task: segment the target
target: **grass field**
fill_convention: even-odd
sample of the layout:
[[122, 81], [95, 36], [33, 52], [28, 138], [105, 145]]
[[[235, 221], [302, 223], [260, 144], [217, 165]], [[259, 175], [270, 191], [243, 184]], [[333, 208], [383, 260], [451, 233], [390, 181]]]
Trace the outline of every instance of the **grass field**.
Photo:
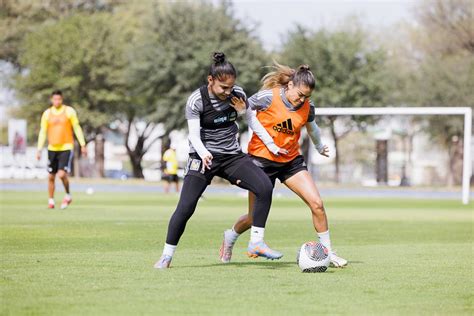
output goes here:
[[45, 193], [1, 192], [1, 315], [140, 314], [206, 314], [271, 315], [348, 314], [356, 315], [403, 314], [473, 315], [473, 206], [463, 206], [457, 201], [330, 199], [326, 201], [334, 246], [340, 255], [351, 261], [347, 269], [332, 269], [320, 274], [302, 274], [295, 263], [295, 253], [301, 244], [314, 238], [309, 212], [301, 201], [288, 198], [275, 199], [266, 232], [266, 239], [272, 247], [284, 252], [285, 256], [278, 262], [247, 258], [244, 254], [249, 235], [242, 236], [236, 246], [233, 262], [227, 265], [220, 264], [217, 256], [222, 234], [246, 208], [246, 200], [242, 198], [208, 196], [206, 200], [201, 201], [183, 236], [170, 270], [158, 271], [151, 268], [162, 252], [167, 222], [177, 200], [177, 196], [130, 193], [75, 195], [75, 201], [67, 211], [45, 209]]

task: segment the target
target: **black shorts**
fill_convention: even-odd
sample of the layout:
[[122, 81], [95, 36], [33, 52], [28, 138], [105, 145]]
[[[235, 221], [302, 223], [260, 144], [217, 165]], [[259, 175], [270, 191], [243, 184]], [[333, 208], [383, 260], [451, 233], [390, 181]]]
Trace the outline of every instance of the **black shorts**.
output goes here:
[[59, 170], [63, 170], [67, 172], [71, 172], [71, 166], [73, 155], [73, 151], [71, 150], [68, 150], [64, 151], [48, 151], [48, 165], [47, 169], [50, 174], [55, 174]]
[[163, 176], [163, 180], [167, 181], [169, 183], [174, 182], [178, 182], [179, 180], [178, 175], [176, 174], [168, 174], [164, 173]]
[[297, 173], [303, 170], [308, 170], [303, 156], [300, 155], [290, 161], [285, 163], [276, 162], [260, 157], [254, 156], [250, 156], [254, 164], [262, 169], [269, 177], [274, 187], [276, 179], [279, 179], [282, 183]]
[[206, 180], [209, 185], [214, 177], [215, 175], [228, 180], [234, 185], [237, 180], [238, 170], [240, 166], [245, 163], [252, 164], [249, 156], [241, 152], [236, 154], [219, 154], [213, 153], [211, 169], [202, 170], [202, 161], [198, 154], [192, 152], [189, 156], [185, 171], [185, 176], [196, 176]]

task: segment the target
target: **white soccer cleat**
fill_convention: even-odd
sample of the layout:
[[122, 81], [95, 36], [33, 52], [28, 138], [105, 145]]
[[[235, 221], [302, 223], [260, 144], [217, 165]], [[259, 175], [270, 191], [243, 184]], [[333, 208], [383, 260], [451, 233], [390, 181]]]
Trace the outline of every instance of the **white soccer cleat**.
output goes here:
[[158, 262], [155, 263], [154, 268], [157, 269], [166, 269], [170, 268], [172, 257], [167, 255], [162, 255]]
[[347, 260], [338, 256], [337, 256], [336, 252], [332, 251], [329, 255], [330, 259], [330, 265], [331, 267], [340, 268], [347, 266], [348, 262]]
[[60, 207], [62, 211], [63, 210], [66, 209], [72, 202], [72, 198], [64, 197], [63, 201], [62, 202]]
[[224, 234], [223, 241], [220, 249], [219, 254], [221, 262], [225, 263], [229, 263], [231, 260], [234, 243], [230, 242], [227, 241], [225, 235], [226, 237], [226, 232], [230, 230], [228, 230], [224, 232]]

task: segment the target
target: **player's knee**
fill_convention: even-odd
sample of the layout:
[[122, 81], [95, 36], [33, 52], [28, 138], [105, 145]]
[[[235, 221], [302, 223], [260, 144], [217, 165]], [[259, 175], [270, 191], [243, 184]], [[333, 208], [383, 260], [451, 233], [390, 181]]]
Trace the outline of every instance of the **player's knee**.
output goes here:
[[325, 213], [324, 205], [322, 199], [320, 198], [314, 198], [310, 200], [308, 204], [309, 204], [311, 209], [313, 213], [317, 215], [321, 215]]
[[252, 216], [248, 216], [242, 220], [242, 224], [246, 227], [250, 227], [252, 224], [253, 220]]
[[58, 175], [57, 173], [58, 177], [62, 180], [65, 179], [67, 176], [66, 172], [63, 170], [58, 171]]
[[271, 199], [273, 191], [273, 187], [272, 184], [269, 179], [268, 181], [265, 181], [259, 185], [255, 193], [256, 196], [261, 199]]
[[51, 172], [48, 176], [49, 181], [54, 181], [55, 179], [56, 174], [51, 174]]

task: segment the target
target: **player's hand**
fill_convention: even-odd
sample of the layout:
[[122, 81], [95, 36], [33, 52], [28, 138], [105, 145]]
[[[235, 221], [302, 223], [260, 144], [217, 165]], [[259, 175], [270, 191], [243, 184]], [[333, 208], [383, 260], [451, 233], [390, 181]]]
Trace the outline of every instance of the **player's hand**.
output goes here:
[[329, 149], [327, 145], [323, 145], [318, 151], [322, 156], [329, 157]]
[[42, 155], [41, 150], [38, 150], [36, 154], [36, 158], [39, 162], [41, 159], [41, 153]]
[[271, 143], [266, 145], [269, 151], [275, 155], [278, 156], [282, 155], [286, 155], [288, 154], [288, 150], [278, 147], [276, 144], [272, 143]]
[[231, 105], [237, 112], [241, 113], [245, 111], [246, 109], [246, 103], [242, 98], [238, 98], [234, 96], [231, 99]]
[[81, 153], [83, 157], [87, 157], [87, 150], [86, 146], [82, 146], [81, 149]]
[[288, 150], [287, 150], [283, 148], [279, 148], [278, 153], [278, 155], [286, 155], [288, 154]]
[[202, 172], [205, 172], [206, 169], [208, 169], [210, 170], [211, 168], [213, 156], [209, 153], [209, 154], [203, 157], [202, 160]]

